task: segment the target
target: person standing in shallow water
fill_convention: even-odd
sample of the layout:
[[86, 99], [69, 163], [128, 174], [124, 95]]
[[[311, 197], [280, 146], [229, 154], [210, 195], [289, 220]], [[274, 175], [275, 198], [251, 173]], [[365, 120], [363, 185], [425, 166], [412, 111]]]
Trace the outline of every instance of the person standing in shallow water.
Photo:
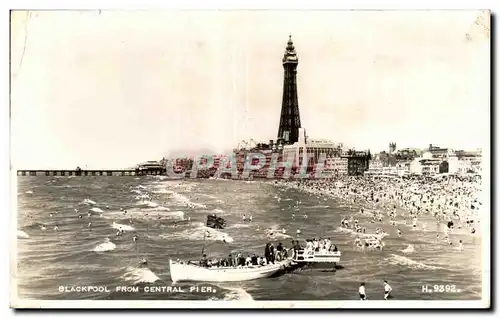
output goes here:
[[390, 296], [391, 291], [392, 293], [392, 287], [388, 284], [386, 280], [384, 282], [384, 299], [387, 300]]
[[359, 296], [361, 301], [367, 300], [366, 299], [365, 284], [363, 283], [361, 283], [359, 289]]

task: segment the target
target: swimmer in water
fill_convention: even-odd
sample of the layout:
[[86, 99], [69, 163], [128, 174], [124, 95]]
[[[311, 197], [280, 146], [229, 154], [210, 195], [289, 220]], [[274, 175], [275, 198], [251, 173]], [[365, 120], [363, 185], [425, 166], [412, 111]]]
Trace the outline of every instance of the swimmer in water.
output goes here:
[[58, 226], [56, 225], [55, 224], [54, 230], [57, 231], [58, 230]]
[[459, 240], [458, 250], [459, 248], [459, 250], [463, 250], [463, 244], [462, 240]]
[[283, 235], [284, 234], [286, 234], [286, 229], [284, 227], [282, 230]]
[[398, 237], [401, 237], [402, 235], [402, 233], [400, 229], [398, 229]]
[[362, 245], [361, 241], [359, 237], [356, 237], [354, 244], [359, 247], [359, 246], [363, 246]]
[[138, 240], [138, 236], [136, 234], [135, 236], [134, 234], [133, 239], [134, 242]]
[[82, 215], [80, 215], [77, 217], [81, 219], [82, 217]]
[[297, 229], [296, 233], [299, 234], [301, 233], [301, 230], [299, 229]]
[[92, 223], [90, 221], [88, 224], [89, 229], [91, 227]]
[[54, 215], [52, 213], [48, 215], [51, 217]]
[[88, 214], [87, 214], [89, 218], [91, 217], [91, 213], [89, 211]]
[[121, 234], [120, 230], [119, 232], [118, 230], [116, 233], [116, 236], [120, 236]]

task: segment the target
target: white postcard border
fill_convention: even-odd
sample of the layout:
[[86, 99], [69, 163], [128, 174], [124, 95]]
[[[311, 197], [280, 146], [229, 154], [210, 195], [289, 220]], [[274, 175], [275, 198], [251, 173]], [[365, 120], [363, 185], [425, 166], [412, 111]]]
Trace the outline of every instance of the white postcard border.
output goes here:
[[[363, 302], [357, 301], [293, 301], [289, 302], [273, 301], [231, 302], [183, 301], [139, 301], [123, 301], [119, 300], [107, 301], [72, 301], [68, 300], [60, 301], [21, 300], [11, 294], [11, 306], [19, 308], [138, 308], [161, 308], [165, 309], [174, 308], [203, 308], [341, 308], [399, 308], [422, 308], [422, 304], [427, 308], [484, 308], [489, 304], [490, 286], [490, 246], [489, 237], [490, 219], [489, 215], [482, 223], [483, 243], [483, 300], [479, 301], [374, 301]], [[11, 7], [46, 8], [97, 8], [134, 8], [143, 7], [153, 1], [81, 1], [70, 3], [59, 1], [48, 1], [43, 5], [35, 1], [17, 1], [11, 4]], [[3, 211], [13, 211], [10, 215], [10, 228], [3, 231], [9, 236], [2, 241], [9, 242], [11, 256], [10, 269], [14, 268], [14, 272], [8, 272], [12, 283], [3, 284], [11, 287], [8, 292], [16, 291], [15, 280], [16, 256], [17, 240], [15, 236], [17, 227], [16, 208], [17, 187], [16, 178], [11, 176], [10, 190], [4, 188], [2, 192], [6, 194], [10, 192], [10, 201], [6, 195], [4, 202], [12, 204]], [[493, 1], [470, 1], [464, 4], [465, 1], [455, 1], [446, 4], [462, 5], [461, 8], [489, 8], [498, 7], [498, 3]], [[216, 1], [209, 4], [198, 1], [184, 1], [181, 6], [195, 8], [211, 8], [224, 7], [241, 8], [245, 6], [221, 4]], [[335, 9], [376, 7], [374, 1], [339, 1]], [[318, 1], [310, 1], [306, 3], [301, 1], [287, 1], [285, 5], [289, 8], [319, 8]], [[420, 1], [406, 7], [407, 9], [414, 8], [444, 8], [439, 1]], [[377, 6], [381, 8], [403, 9], [404, 5], [397, 1], [389, 1], [393, 3]], [[485, 146], [485, 176], [489, 176], [489, 148]], [[267, 7], [264, 1], [253, 1], [246, 7]], [[2, 130], [3, 145], [8, 145], [9, 137], [4, 135], [6, 129]], [[174, 8], [180, 6], [170, 3], [165, 8]], [[319, 1], [324, 9], [325, 1]], [[5, 174], [9, 181], [9, 173]], [[8, 166], [8, 161], [4, 166]], [[487, 193], [490, 198], [491, 193]]]

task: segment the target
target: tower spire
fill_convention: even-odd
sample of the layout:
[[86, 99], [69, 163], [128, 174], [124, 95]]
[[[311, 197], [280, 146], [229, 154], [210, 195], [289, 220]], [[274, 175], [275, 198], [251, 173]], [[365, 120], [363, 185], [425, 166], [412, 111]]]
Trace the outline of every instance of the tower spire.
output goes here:
[[282, 61], [284, 72], [284, 80], [282, 106], [278, 136], [278, 140], [285, 144], [292, 144], [298, 141], [299, 137], [299, 128], [301, 128], [300, 117], [298, 105], [296, 74], [296, 70], [298, 63], [298, 59], [292, 39], [290, 34]]

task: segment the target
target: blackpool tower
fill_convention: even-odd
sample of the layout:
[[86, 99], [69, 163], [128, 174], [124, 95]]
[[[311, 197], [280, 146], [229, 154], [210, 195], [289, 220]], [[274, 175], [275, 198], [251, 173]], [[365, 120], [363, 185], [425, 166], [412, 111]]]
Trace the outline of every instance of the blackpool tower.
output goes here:
[[299, 129], [301, 126], [298, 104], [296, 72], [298, 61], [297, 55], [290, 35], [282, 62], [284, 70], [284, 75], [283, 96], [278, 136], [278, 142], [285, 144], [292, 144], [298, 141], [299, 133]]

